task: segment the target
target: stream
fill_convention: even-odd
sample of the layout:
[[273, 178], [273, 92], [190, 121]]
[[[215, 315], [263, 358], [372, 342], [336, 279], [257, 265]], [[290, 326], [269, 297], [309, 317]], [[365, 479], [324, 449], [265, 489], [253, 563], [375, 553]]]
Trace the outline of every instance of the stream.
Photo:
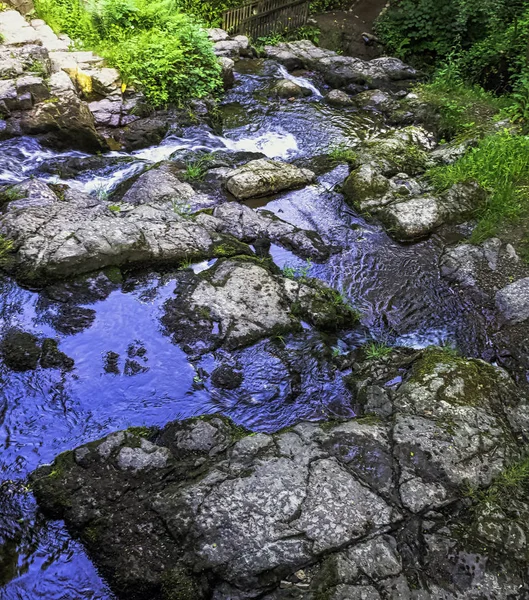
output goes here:
[[[304, 189], [250, 202], [250, 207], [270, 210], [282, 219], [300, 227], [317, 231], [326, 241], [347, 249], [333, 256], [324, 264], [307, 264], [284, 249], [272, 245], [272, 255], [277, 265], [308, 268], [308, 273], [339, 289], [362, 313], [361, 326], [336, 336], [322, 336], [311, 329], [287, 337], [282, 344], [270, 339], [236, 352], [219, 351], [194, 362], [164, 332], [160, 322], [164, 302], [173, 295], [177, 284], [175, 272], [139, 272], [127, 275], [121, 284], [92, 276], [84, 283], [55, 285], [43, 290], [26, 290], [6, 275], [0, 275], [0, 330], [12, 326], [59, 341], [59, 348], [76, 362], [70, 373], [52, 369], [16, 373], [0, 365], [0, 538], [11, 538], [0, 555], [0, 600], [73, 599], [108, 600], [114, 597], [79, 544], [68, 535], [63, 524], [42, 518], [25, 486], [25, 477], [40, 464], [51, 462], [57, 454], [120, 429], [135, 426], [163, 425], [171, 420], [220, 411], [253, 431], [274, 431], [298, 421], [355, 415], [354, 401], [329, 358], [329, 347], [344, 355], [372, 340], [419, 348], [434, 344], [454, 344], [467, 356], [481, 356], [488, 345], [484, 322], [440, 278], [437, 265], [444, 241], [436, 236], [415, 245], [402, 245], [391, 240], [377, 224], [368, 223], [345, 203], [336, 188], [347, 176], [348, 166], [338, 165]], [[225, 95], [221, 108], [224, 120], [223, 136], [216, 135], [205, 126], [187, 128], [183, 136], [169, 135], [160, 145], [132, 153], [110, 153], [103, 165], [64, 181], [46, 171], [46, 164], [84, 155], [78, 152], [58, 153], [41, 147], [35, 139], [21, 138], [0, 142], [0, 182], [17, 182], [31, 176], [55, 183], [64, 183], [95, 194], [110, 194], [118, 185], [159, 161], [174, 158], [183, 152], [207, 150], [263, 152], [266, 156], [291, 161], [324, 155], [342, 142], [352, 146], [385, 129], [378, 115], [328, 106], [321, 101], [323, 88], [315, 81], [291, 75], [272, 61], [245, 60], [238, 63], [237, 86]], [[206, 377], [221, 360], [237, 363], [245, 377], [242, 385], [234, 390], [217, 390]], [[270, 100], [270, 90], [275, 81], [286, 77], [311, 90], [313, 95], [293, 102]], [[195, 271], [206, 269], [213, 261], [192, 265]]]

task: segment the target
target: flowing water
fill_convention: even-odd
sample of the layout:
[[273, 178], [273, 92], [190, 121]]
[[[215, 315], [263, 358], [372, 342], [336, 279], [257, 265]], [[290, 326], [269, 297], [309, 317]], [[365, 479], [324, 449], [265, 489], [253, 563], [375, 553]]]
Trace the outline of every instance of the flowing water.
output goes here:
[[[164, 332], [160, 322], [164, 301], [178, 291], [178, 272], [142, 273], [127, 276], [123, 283], [113, 283], [103, 276], [40, 290], [23, 289], [7, 276], [0, 276], [0, 330], [12, 326], [59, 340], [59, 348], [76, 362], [71, 373], [42, 369], [17, 374], [0, 365], [0, 505], [0, 538], [9, 540], [0, 553], [0, 599], [5, 600], [44, 598], [50, 600], [113, 598], [79, 544], [70, 538], [61, 523], [43, 519], [24, 483], [26, 476], [39, 465], [51, 461], [58, 453], [128, 426], [162, 425], [173, 419], [220, 411], [253, 430], [271, 431], [300, 420], [355, 414], [354, 400], [328, 359], [331, 348], [344, 355], [372, 339], [391, 344], [421, 347], [435, 343], [455, 343], [465, 354], [481, 355], [488, 343], [482, 318], [470, 313], [456, 294], [440, 280], [437, 265], [443, 242], [437, 238], [409, 246], [394, 243], [377, 225], [367, 223], [347, 205], [334, 188], [344, 180], [349, 169], [342, 165], [321, 176], [315, 185], [249, 204], [257, 209], [264, 207], [290, 223], [319, 232], [327, 241], [345, 249], [323, 264], [311, 264], [309, 273], [340, 289], [363, 314], [361, 325], [338, 338], [320, 335], [310, 329], [282, 340], [265, 340], [250, 348], [231, 353], [220, 351], [192, 363]], [[321, 102], [321, 85], [304, 77], [294, 77], [270, 61], [244, 61], [239, 64], [238, 84], [223, 100], [224, 131], [221, 137], [203, 126], [188, 129], [181, 138], [171, 134], [160, 145], [130, 154], [112, 153], [65, 183], [91, 193], [111, 193], [120, 183], [142, 172], [148, 165], [188, 151], [251, 151], [288, 160], [310, 158], [324, 154], [340, 143], [356, 144], [367, 136], [383, 131], [384, 124], [374, 115], [330, 107]], [[85, 155], [78, 152], [58, 153], [41, 148], [35, 139], [23, 138], [0, 143], [0, 182], [16, 182], [33, 175], [51, 182], [62, 182], [46, 165]], [[235, 390], [218, 390], [205, 377], [221, 362], [233, 364], [244, 374], [243, 384]], [[270, 101], [270, 90], [276, 80], [287, 77], [312, 90], [312, 96], [293, 102]], [[282, 248], [272, 246], [272, 255], [278, 266], [303, 266], [304, 262]], [[196, 271], [210, 267], [211, 262], [193, 266]]]

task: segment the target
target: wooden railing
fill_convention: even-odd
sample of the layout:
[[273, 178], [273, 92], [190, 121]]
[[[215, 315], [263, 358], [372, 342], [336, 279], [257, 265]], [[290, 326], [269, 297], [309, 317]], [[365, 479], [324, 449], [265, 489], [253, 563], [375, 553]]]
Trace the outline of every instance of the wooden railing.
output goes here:
[[298, 28], [306, 24], [309, 14], [309, 6], [310, 0], [257, 0], [226, 12], [223, 17], [223, 28], [231, 34], [244, 34], [256, 39], [277, 31]]

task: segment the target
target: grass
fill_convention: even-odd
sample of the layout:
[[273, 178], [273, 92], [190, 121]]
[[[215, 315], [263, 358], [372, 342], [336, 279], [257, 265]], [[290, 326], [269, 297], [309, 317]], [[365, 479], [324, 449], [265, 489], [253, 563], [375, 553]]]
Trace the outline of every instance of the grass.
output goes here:
[[383, 342], [371, 342], [366, 345], [364, 349], [365, 355], [367, 359], [377, 359], [382, 358], [388, 355], [393, 351], [392, 347]]
[[430, 82], [416, 86], [414, 90], [419, 96], [421, 100], [432, 107], [432, 115], [439, 115], [438, 127], [440, 136], [449, 139], [455, 138], [459, 140], [481, 137], [491, 131], [494, 117], [508, 105], [508, 101], [492, 94], [479, 86], [466, 83], [461, 76], [457, 64], [449, 61], [438, 70]]
[[478, 145], [453, 164], [434, 168], [428, 171], [427, 175], [438, 191], [447, 189], [456, 183], [474, 180], [489, 192], [489, 197], [485, 207], [478, 215], [478, 224], [471, 237], [471, 242], [478, 243], [497, 234], [499, 230], [507, 224], [516, 224], [529, 217], [528, 203], [529, 185], [529, 136], [516, 135], [511, 131], [505, 130], [498, 133], [485, 137]]
[[345, 144], [341, 144], [329, 150], [328, 156], [330, 160], [334, 163], [346, 163], [351, 165], [355, 165], [357, 161], [357, 155], [355, 151], [350, 148]]
[[16, 201], [16, 200], [23, 199], [25, 195], [18, 187], [12, 186], [0, 191], [0, 203]]
[[485, 506], [503, 509], [512, 500], [518, 496], [528, 497], [529, 491], [529, 456], [527, 456], [503, 471], [492, 483], [486, 490], [481, 490], [474, 488], [470, 488], [467, 492], [467, 496], [471, 498], [476, 502], [479, 511]]
[[195, 159], [188, 164], [183, 175], [183, 179], [186, 181], [199, 181], [203, 179], [207, 172], [209, 163], [213, 160], [213, 155], [209, 154], [206, 154]]

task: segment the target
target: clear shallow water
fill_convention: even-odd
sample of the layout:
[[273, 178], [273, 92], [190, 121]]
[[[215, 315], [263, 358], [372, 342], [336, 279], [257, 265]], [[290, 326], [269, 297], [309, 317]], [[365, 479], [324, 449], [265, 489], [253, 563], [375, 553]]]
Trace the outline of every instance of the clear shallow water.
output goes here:
[[[0, 278], [0, 330], [14, 325], [39, 336], [57, 338], [60, 350], [76, 361], [73, 371], [66, 373], [50, 369], [16, 374], [0, 365], [0, 513], [0, 539], [11, 540], [0, 559], [0, 600], [45, 598], [49, 600], [89, 599], [108, 600], [113, 597], [78, 543], [70, 538], [61, 523], [45, 521], [36, 511], [32, 497], [23, 486], [24, 477], [39, 465], [51, 461], [58, 453], [128, 426], [162, 425], [173, 419], [220, 411], [254, 430], [272, 431], [299, 420], [355, 414], [354, 400], [329, 360], [333, 346], [346, 353], [371, 339], [419, 347], [432, 343], [455, 342], [468, 354], [478, 353], [486, 344], [480, 319], [469, 315], [460, 301], [439, 279], [437, 263], [442, 244], [436, 238], [410, 247], [394, 243], [376, 226], [356, 215], [333, 189], [345, 179], [348, 168], [341, 166], [320, 178], [318, 184], [256, 203], [295, 225], [318, 231], [327, 241], [344, 248], [325, 264], [311, 265], [309, 273], [337, 287], [363, 312], [362, 325], [335, 338], [310, 331], [280, 340], [265, 340], [250, 348], [230, 353], [221, 350], [192, 364], [164, 332], [160, 323], [164, 301], [178, 291], [179, 273], [143, 274], [127, 277], [123, 285], [107, 284], [95, 294], [80, 283], [76, 289], [60, 286], [38, 291], [24, 290], [8, 277]], [[247, 61], [239, 63], [239, 85], [226, 96], [223, 107], [225, 127], [222, 137], [203, 127], [189, 128], [182, 137], [168, 136], [159, 146], [128, 154], [112, 153], [101, 164], [64, 182], [90, 193], [107, 192], [150, 165], [183, 150], [259, 151], [270, 157], [288, 159], [314, 157], [343, 142], [353, 144], [383, 128], [374, 116], [331, 108], [320, 102], [318, 94], [292, 103], [270, 100], [270, 88], [286, 73], [271, 62]], [[73, 157], [88, 158], [79, 152], [57, 153], [41, 148], [35, 140], [23, 138], [0, 143], [0, 182], [15, 182], [31, 175], [50, 181], [62, 180], [46, 172], [46, 163]], [[232, 365], [245, 376], [240, 389], [223, 391], [211, 385], [208, 376], [220, 363]], [[281, 247], [271, 248], [277, 265], [304, 266], [303, 262]], [[315, 85], [306, 77], [297, 82], [307, 87]]]

